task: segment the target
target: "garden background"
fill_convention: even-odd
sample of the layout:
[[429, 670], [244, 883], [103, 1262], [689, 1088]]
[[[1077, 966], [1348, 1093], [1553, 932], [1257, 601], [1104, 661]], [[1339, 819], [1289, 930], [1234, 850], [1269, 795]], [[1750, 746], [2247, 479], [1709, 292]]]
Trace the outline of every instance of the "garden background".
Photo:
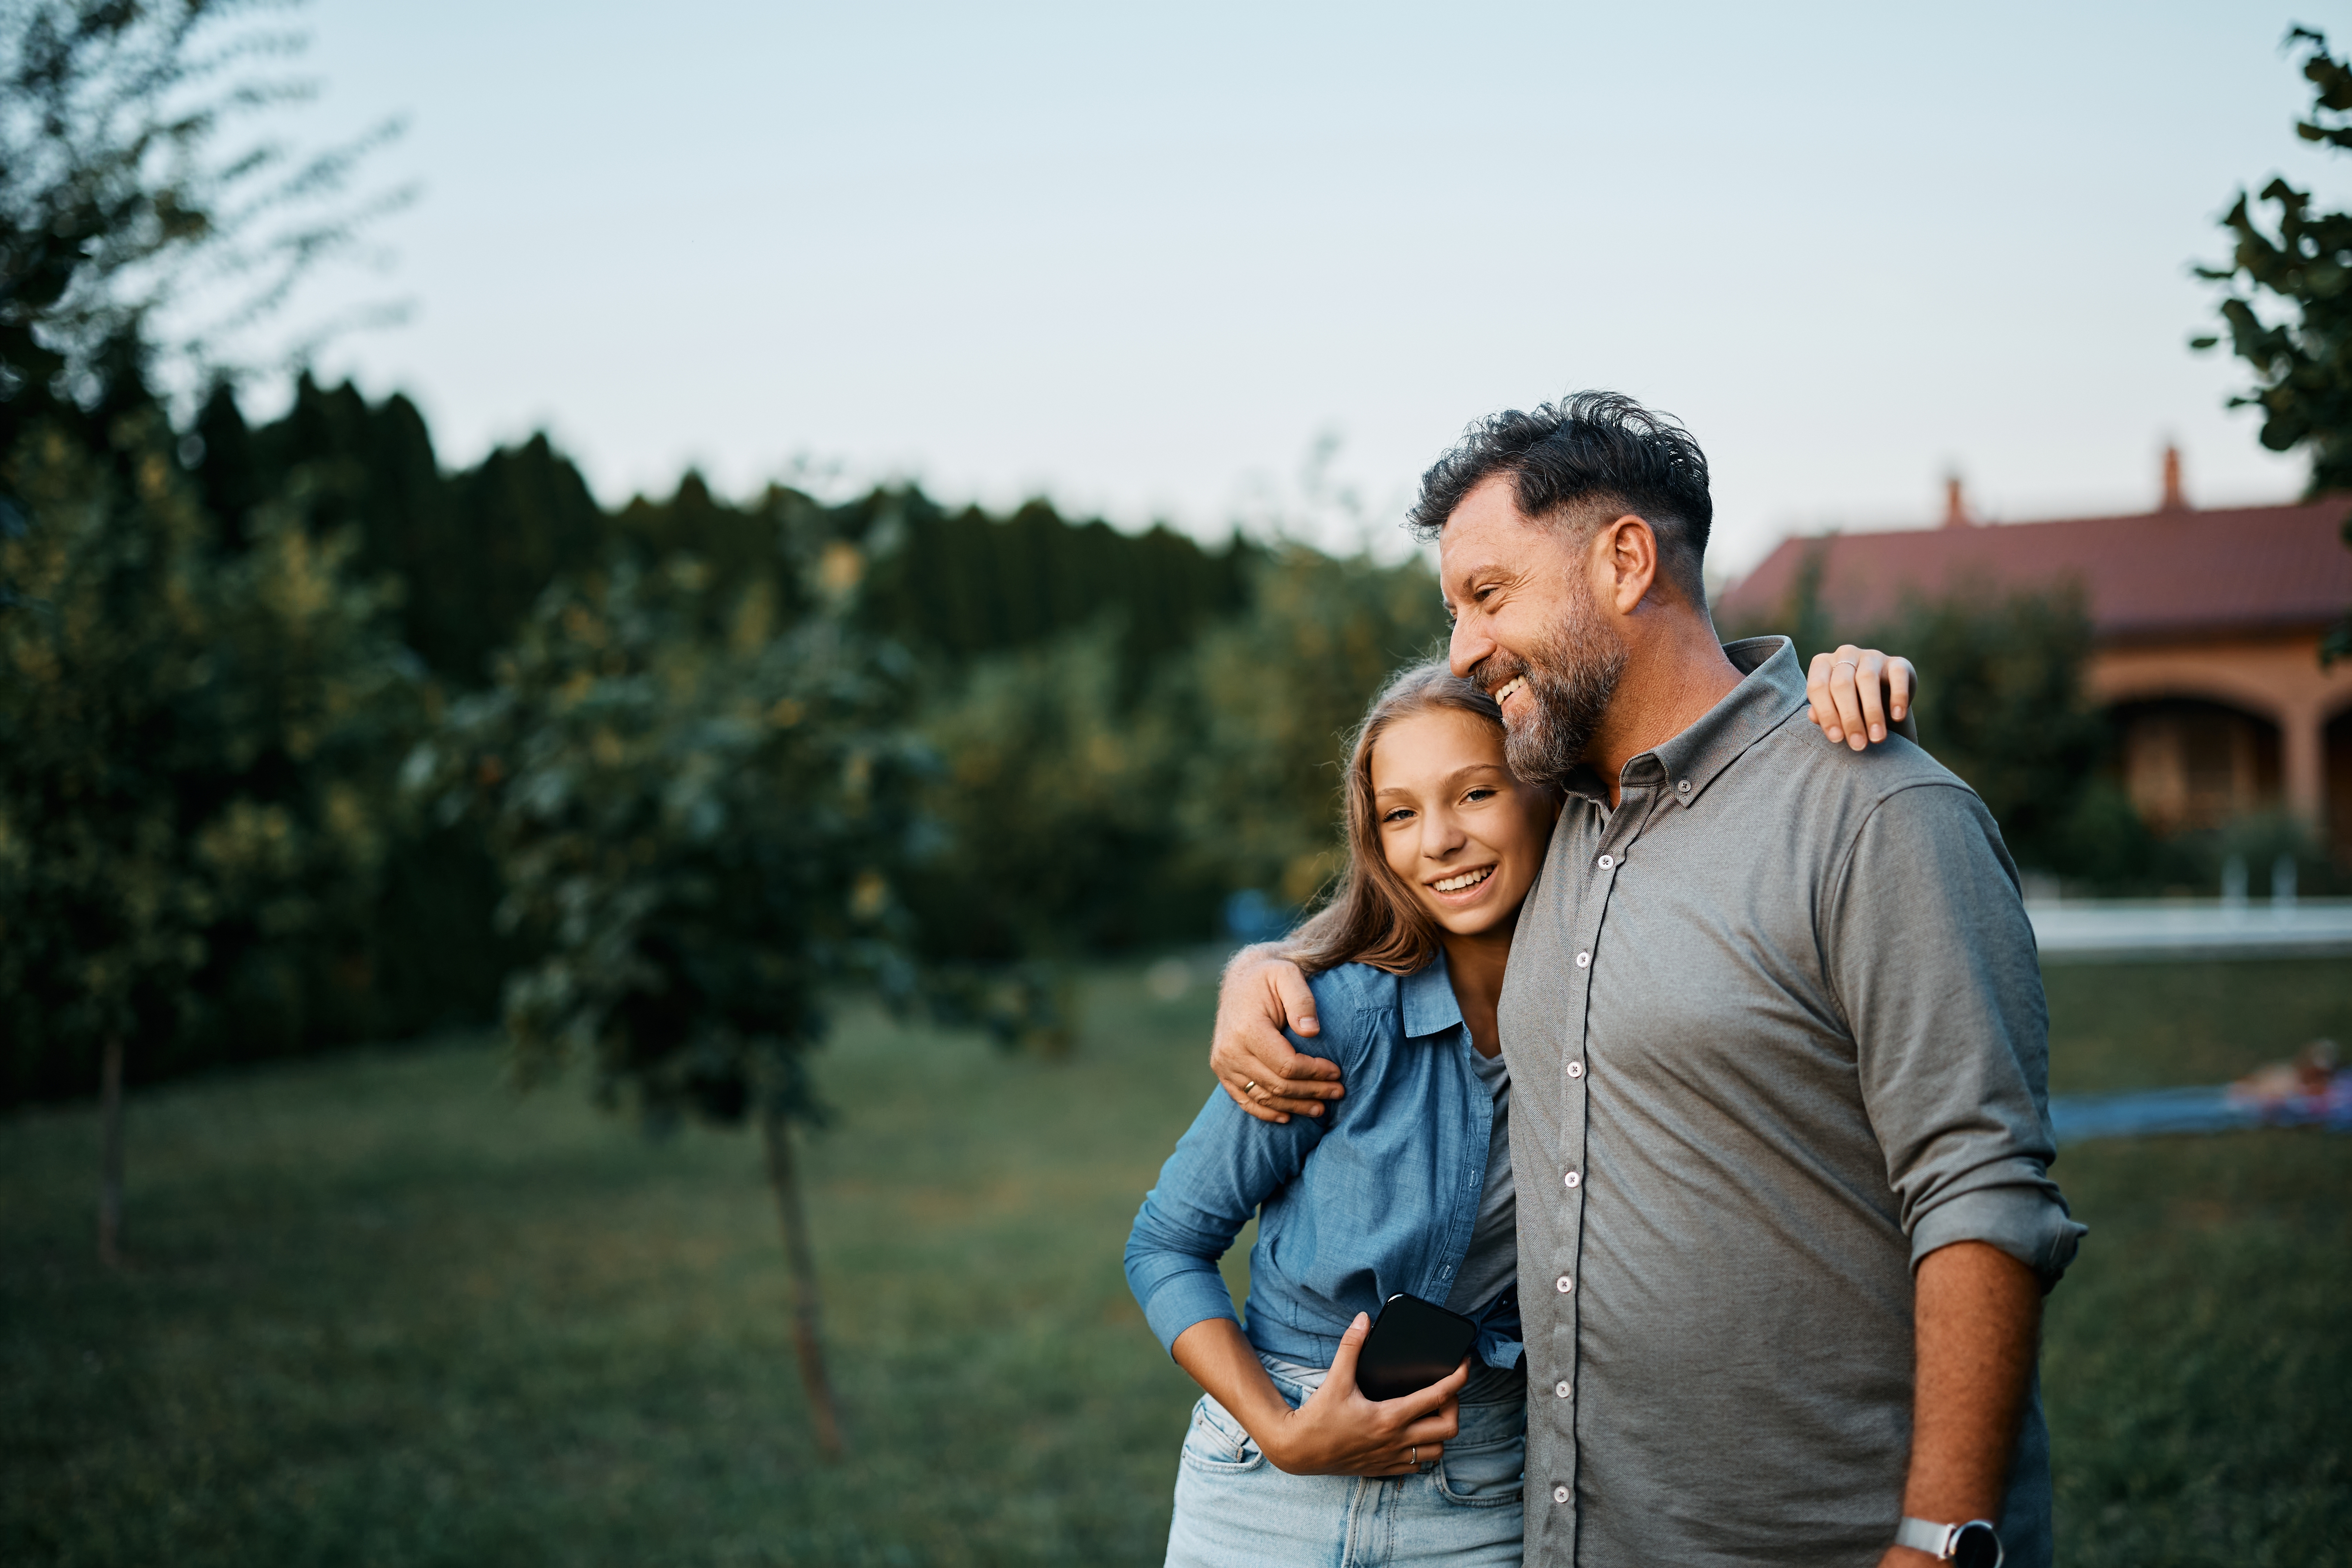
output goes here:
[[[893, 484], [835, 500], [782, 484], [729, 498], [689, 471], [668, 493], [607, 507], [543, 435], [450, 468], [410, 401], [298, 377], [286, 413], [248, 422], [237, 373], [156, 329], [171, 289], [205, 258], [237, 257], [255, 307], [368, 222], [364, 145], [302, 160], [222, 155], [224, 127], [269, 96], [199, 50], [215, 8], [58, 3], [7, 8], [0, 201], [0, 1559], [29, 1563], [1148, 1563], [1160, 1550], [1188, 1385], [1151, 1344], [1118, 1274], [1124, 1230], [1158, 1161], [1204, 1095], [1209, 985], [1224, 947], [1308, 908], [1334, 870], [1336, 763], [1347, 729], [1387, 674], [1440, 646], [1444, 617], [1426, 563], [1328, 554], [1267, 529], [1219, 542], [1064, 516], [1043, 500], [1001, 514]], [[2352, 1475], [2341, 1435], [2351, 1151], [2316, 1131], [2070, 1149], [2057, 1172], [2094, 1237], [2053, 1306], [2045, 1362], [2069, 1563], [2352, 1562]], [[1774, 622], [1808, 653], [1854, 637], [1918, 660], [1922, 741], [1986, 796], [2021, 864], [2076, 893], [2208, 893], [2231, 856], [2299, 855], [2306, 894], [2342, 885], [2291, 821], [2158, 840], [2112, 783], [2112, 736], [2080, 689], [2089, 626], [2063, 585], [2044, 594], [1916, 603], [1889, 626], [1834, 626], [1801, 588]], [[2053, 1090], [2217, 1082], [2352, 1026], [2340, 963], [2285, 961], [2052, 969]], [[2346, 422], [2280, 395], [2281, 428], [2325, 464]], [[2237, 343], [2256, 372], [2308, 393], [2308, 366], [2256, 334]]]

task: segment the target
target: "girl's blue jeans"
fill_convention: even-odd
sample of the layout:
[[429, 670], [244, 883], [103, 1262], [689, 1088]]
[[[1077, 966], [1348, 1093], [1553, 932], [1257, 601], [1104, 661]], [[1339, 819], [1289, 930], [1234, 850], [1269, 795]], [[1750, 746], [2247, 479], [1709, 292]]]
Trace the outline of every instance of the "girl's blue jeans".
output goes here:
[[[1460, 1434], [1444, 1445], [1443, 1458], [1416, 1474], [1394, 1478], [1287, 1475], [1272, 1465], [1237, 1420], [1206, 1394], [1196, 1405], [1181, 1453], [1167, 1562], [1171, 1568], [1258, 1568], [1292, 1564], [1328, 1568], [1377, 1568], [1437, 1563], [1474, 1568], [1515, 1568], [1521, 1563], [1526, 1405], [1522, 1373], [1477, 1367], [1459, 1405]], [[1325, 1372], [1261, 1355], [1277, 1390], [1295, 1409], [1321, 1381]]]

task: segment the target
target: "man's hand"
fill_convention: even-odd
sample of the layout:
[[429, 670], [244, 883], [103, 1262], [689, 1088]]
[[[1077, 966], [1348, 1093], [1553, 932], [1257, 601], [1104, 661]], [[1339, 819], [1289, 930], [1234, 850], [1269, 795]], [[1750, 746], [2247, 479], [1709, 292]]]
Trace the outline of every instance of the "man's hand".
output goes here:
[[1300, 1037], [1312, 1037], [1319, 1032], [1313, 996], [1302, 971], [1272, 943], [1243, 949], [1228, 964], [1221, 985], [1210, 1063], [1222, 1086], [1242, 1109], [1263, 1121], [1286, 1123], [1292, 1112], [1320, 1117], [1324, 1102], [1345, 1095], [1336, 1063], [1297, 1053], [1282, 1032], [1285, 1023]]
[[[1920, 1260], [1915, 1284], [1916, 1363], [1911, 1458], [1902, 1506], [1904, 1514], [1940, 1524], [1999, 1520], [2037, 1348], [2042, 1291], [2040, 1280], [2028, 1267], [1988, 1243], [1969, 1241], [1941, 1247]], [[1935, 1560], [1923, 1552], [1891, 1545], [1880, 1559], [1880, 1568], [1930, 1568]]]
[[1917, 737], [1911, 712], [1917, 675], [1908, 659], [1847, 644], [1830, 653], [1816, 654], [1811, 661], [1808, 676], [1809, 718], [1832, 744], [1843, 742], [1857, 752], [1885, 739], [1891, 729], [1898, 730], [1916, 742]]

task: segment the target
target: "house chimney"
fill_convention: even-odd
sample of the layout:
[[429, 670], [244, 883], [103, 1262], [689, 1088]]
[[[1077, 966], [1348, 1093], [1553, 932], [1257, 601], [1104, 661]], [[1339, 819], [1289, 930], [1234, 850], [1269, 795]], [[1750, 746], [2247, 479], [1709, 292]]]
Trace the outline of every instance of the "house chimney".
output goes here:
[[2168, 443], [2164, 450], [2162, 463], [2162, 496], [2158, 510], [2164, 513], [2191, 510], [2186, 499], [2182, 483], [2180, 454], [2177, 444]]
[[1955, 474], [1947, 477], [1947, 507], [1942, 526], [1948, 528], [1971, 526], [1971, 521], [1964, 497], [1962, 479]]

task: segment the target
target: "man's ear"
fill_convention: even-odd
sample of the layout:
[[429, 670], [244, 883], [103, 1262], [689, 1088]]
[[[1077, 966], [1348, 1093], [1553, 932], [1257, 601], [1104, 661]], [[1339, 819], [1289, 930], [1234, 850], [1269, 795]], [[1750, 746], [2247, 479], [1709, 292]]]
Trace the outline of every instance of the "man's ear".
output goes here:
[[1650, 525], [1639, 516], [1628, 512], [1603, 525], [1599, 533], [1606, 553], [1607, 582], [1612, 586], [1612, 605], [1619, 616], [1631, 616], [1650, 595], [1658, 581], [1659, 553], [1657, 539]]

